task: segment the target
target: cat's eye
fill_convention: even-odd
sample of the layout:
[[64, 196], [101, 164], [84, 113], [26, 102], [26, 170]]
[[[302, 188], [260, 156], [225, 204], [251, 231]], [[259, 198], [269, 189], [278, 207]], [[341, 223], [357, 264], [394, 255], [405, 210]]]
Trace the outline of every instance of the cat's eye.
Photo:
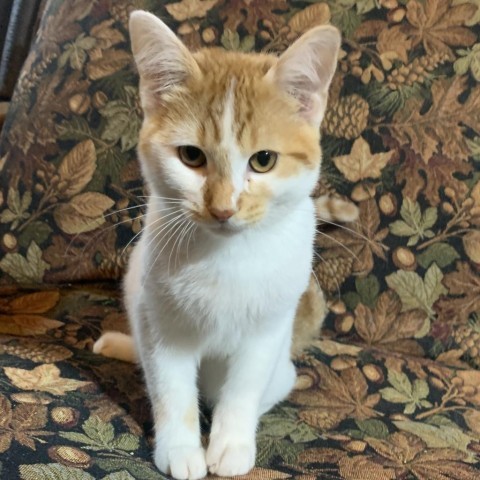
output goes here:
[[253, 171], [260, 173], [265, 173], [271, 170], [275, 166], [278, 155], [274, 151], [263, 150], [258, 152], [251, 156], [249, 160], [249, 164]]
[[194, 146], [179, 146], [178, 149], [178, 153], [181, 160], [184, 164], [192, 168], [198, 168], [202, 166], [206, 163], [206, 157], [202, 150]]

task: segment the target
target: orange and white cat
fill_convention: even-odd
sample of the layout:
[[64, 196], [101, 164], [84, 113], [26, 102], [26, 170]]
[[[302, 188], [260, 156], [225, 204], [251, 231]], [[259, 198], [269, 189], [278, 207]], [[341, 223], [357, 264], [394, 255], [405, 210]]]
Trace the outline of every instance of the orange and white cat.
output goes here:
[[[124, 284], [125, 301], [135, 345], [134, 349], [143, 369], [155, 420], [155, 462], [158, 468], [178, 479], [198, 479], [210, 472], [222, 476], [245, 475], [254, 465], [256, 451], [255, 436], [259, 416], [288, 395], [295, 382], [295, 370], [290, 358], [294, 322], [302, 294], [309, 292], [322, 296], [310, 280], [316, 222], [315, 206], [311, 194], [319, 177], [321, 155], [318, 130], [327, 105], [327, 91], [335, 70], [341, 37], [335, 27], [323, 26], [308, 31], [280, 56], [237, 53], [207, 48], [191, 54], [162, 21], [147, 12], [134, 11], [129, 19], [132, 47], [141, 80], [140, 91], [145, 118], [140, 135], [138, 151], [143, 174], [150, 192], [145, 228], [132, 253]], [[97, 342], [94, 351], [130, 360], [135, 356], [128, 337], [106, 335]], [[201, 441], [198, 407], [199, 396], [214, 405], [209, 444], [205, 451]], [[313, 322], [317, 331], [324, 316], [322, 307]]]

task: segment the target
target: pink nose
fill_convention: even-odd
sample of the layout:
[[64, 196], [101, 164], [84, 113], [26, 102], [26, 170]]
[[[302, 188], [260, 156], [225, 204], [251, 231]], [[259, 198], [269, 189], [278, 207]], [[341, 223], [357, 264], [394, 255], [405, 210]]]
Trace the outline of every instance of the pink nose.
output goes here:
[[234, 215], [234, 211], [229, 209], [225, 210], [217, 209], [213, 207], [212, 206], [209, 210], [211, 214], [215, 219], [221, 223], [225, 222]]

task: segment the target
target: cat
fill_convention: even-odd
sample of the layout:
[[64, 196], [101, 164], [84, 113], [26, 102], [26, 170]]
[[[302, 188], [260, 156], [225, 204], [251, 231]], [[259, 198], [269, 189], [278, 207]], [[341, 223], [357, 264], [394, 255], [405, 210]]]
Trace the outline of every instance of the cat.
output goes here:
[[[337, 28], [319, 25], [303, 35], [278, 57], [269, 54], [229, 52], [219, 49], [202, 49], [192, 54], [162, 21], [145, 11], [133, 11], [129, 25], [133, 54], [140, 76], [140, 95], [144, 116], [138, 147], [140, 166], [150, 194], [144, 230], [132, 251], [124, 283], [124, 299], [133, 337], [106, 332], [94, 345], [94, 352], [141, 363], [153, 412], [155, 431], [154, 461], [159, 470], [178, 479], [198, 479], [210, 473], [222, 476], [244, 475], [254, 466], [256, 451], [255, 436], [259, 417], [288, 395], [297, 377], [291, 359], [293, 330], [299, 339], [298, 348], [307, 345], [312, 332], [318, 333], [325, 311], [324, 296], [311, 275], [316, 218], [315, 203], [310, 196], [319, 178], [321, 155], [318, 130], [326, 109], [328, 89], [335, 71], [341, 38]], [[198, 402], [200, 397], [214, 407], [208, 448], [202, 446], [199, 422]], [[347, 219], [357, 217], [356, 206], [324, 198], [317, 201], [318, 211], [345, 209]]]

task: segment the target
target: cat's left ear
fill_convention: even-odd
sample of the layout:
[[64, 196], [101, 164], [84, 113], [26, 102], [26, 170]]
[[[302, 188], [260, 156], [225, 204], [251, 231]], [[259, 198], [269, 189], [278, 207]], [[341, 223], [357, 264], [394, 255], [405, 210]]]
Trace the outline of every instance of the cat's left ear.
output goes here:
[[341, 34], [334, 26], [319, 26], [310, 30], [293, 43], [280, 57], [275, 66], [271, 68], [267, 75], [273, 78], [274, 82], [287, 93], [295, 97], [300, 103], [300, 114], [310, 122], [319, 126], [324, 115], [327, 103], [328, 89], [336, 69], [338, 54], [341, 43]]

